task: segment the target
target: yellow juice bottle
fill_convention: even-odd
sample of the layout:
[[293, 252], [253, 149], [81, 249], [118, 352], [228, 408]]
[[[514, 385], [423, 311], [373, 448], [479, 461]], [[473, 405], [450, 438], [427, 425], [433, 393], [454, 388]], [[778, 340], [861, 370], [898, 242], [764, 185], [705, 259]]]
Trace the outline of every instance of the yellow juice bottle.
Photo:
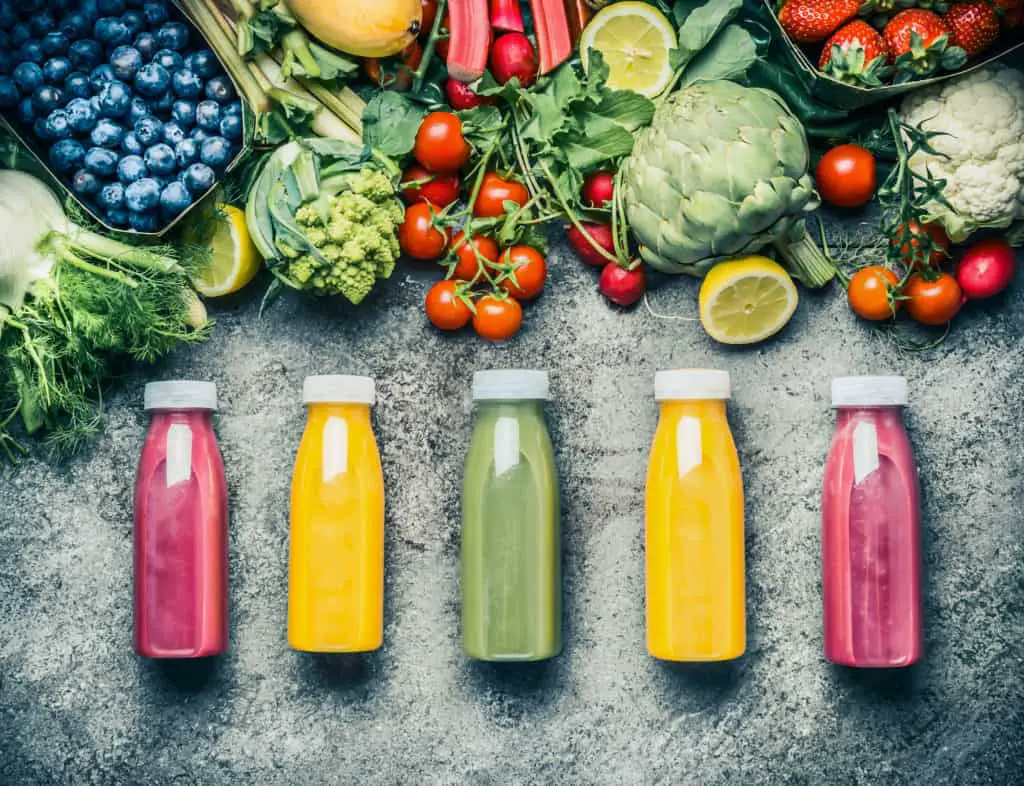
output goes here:
[[376, 395], [372, 378], [343, 376], [316, 376], [305, 379], [303, 398], [308, 410], [307, 422], [296, 460], [292, 484], [288, 624], [288, 643], [296, 650], [330, 653], [371, 651], [381, 647], [383, 635], [384, 489], [381, 464], [369, 413]]
[[730, 379], [727, 372], [710, 370], [678, 370], [658, 372], [654, 390], [662, 408], [649, 462], [646, 490], [646, 596], [648, 652], [656, 658], [673, 661], [719, 661], [737, 658], [745, 652], [744, 506], [740, 464], [726, 416], [725, 402], [730, 396]]

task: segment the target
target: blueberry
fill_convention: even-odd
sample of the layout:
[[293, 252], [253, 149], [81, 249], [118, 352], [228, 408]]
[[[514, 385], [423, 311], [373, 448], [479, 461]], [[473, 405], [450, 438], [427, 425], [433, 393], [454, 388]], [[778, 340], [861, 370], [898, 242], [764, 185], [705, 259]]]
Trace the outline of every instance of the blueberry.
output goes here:
[[220, 105], [214, 101], [210, 100], [205, 100], [196, 105], [195, 116], [195, 121], [197, 126], [206, 131], [215, 133], [219, 131], [221, 116]]
[[88, 99], [93, 110], [98, 118], [100, 115], [100, 106], [99, 99], [98, 95], [93, 95]]
[[126, 82], [132, 81], [136, 73], [143, 65], [143, 57], [136, 47], [122, 45], [112, 51], [109, 61], [117, 78]]
[[220, 134], [227, 139], [234, 141], [241, 141], [243, 134], [243, 127], [241, 117], [234, 115], [229, 115], [222, 118], [220, 125]]
[[48, 133], [46, 125], [46, 117], [37, 117], [33, 124], [33, 132], [38, 139], [48, 140]]
[[125, 228], [129, 226], [131, 213], [125, 208], [109, 208], [106, 213], [106, 222], [111, 226], [115, 228]]
[[89, 34], [91, 27], [90, 21], [80, 12], [76, 11], [64, 17], [59, 24], [58, 30], [62, 33], [70, 40], [75, 40], [80, 38]]
[[94, 38], [109, 49], [130, 41], [133, 34], [120, 18], [114, 17], [103, 17], [96, 21], [93, 30]]
[[157, 143], [162, 138], [163, 126], [162, 122], [156, 118], [151, 116], [147, 116], [136, 122], [134, 126], [134, 131], [137, 137], [142, 144], [147, 147]]
[[128, 217], [131, 228], [136, 231], [150, 233], [158, 231], [160, 224], [159, 218], [156, 212], [136, 213], [138, 212], [129, 212]]
[[16, 24], [17, 18], [12, 2], [4, 2], [0, 4], [0, 29], [7, 30]]
[[204, 193], [214, 184], [216, 177], [212, 169], [208, 166], [202, 163], [196, 163], [191, 165], [185, 170], [182, 181], [191, 194], [195, 195]]
[[196, 127], [190, 132], [189, 137], [200, 144], [207, 139], [211, 137], [210, 133], [198, 127]]
[[221, 75], [210, 78], [206, 83], [205, 92], [206, 97], [219, 103], [227, 103], [236, 99], [236, 93], [233, 85], [230, 80], [225, 76]]
[[196, 51], [188, 55], [184, 61], [184, 65], [203, 79], [208, 79], [216, 75], [220, 69], [220, 65], [218, 60], [211, 50], [204, 48]]
[[84, 165], [87, 170], [100, 177], [109, 177], [114, 175], [117, 170], [118, 160], [118, 156], [114, 151], [100, 147], [92, 147], [86, 152], [84, 160]]
[[11, 77], [2, 77], [0, 80], [0, 108], [11, 108], [18, 104], [20, 97], [20, 93], [14, 81]]
[[11, 27], [9, 33], [9, 44], [15, 47], [19, 47], [30, 40], [33, 35], [28, 25], [24, 23], [19, 23]]
[[15, 60], [22, 62], [30, 62], [38, 64], [42, 64], [45, 58], [41, 45], [38, 42], [30, 41], [20, 47], [15, 54]]
[[90, 74], [89, 80], [91, 89], [93, 93], [98, 95], [106, 84], [110, 83], [116, 79], [113, 68], [108, 64], [102, 64], [95, 67]]
[[222, 107], [222, 113], [226, 116], [242, 116], [242, 107], [240, 101], [234, 101]]
[[146, 177], [148, 173], [141, 155], [129, 155], [122, 158], [117, 167], [117, 174], [120, 182], [127, 185]]
[[44, 74], [42, 68], [36, 63], [25, 62], [18, 65], [14, 70], [13, 75], [13, 79], [16, 86], [23, 94], [27, 93], [31, 93], [43, 83], [44, 79]]
[[19, 102], [17, 112], [18, 118], [24, 125], [32, 125], [36, 116], [35, 108], [30, 97], [25, 97]]
[[169, 114], [175, 98], [174, 93], [169, 90], [159, 97], [148, 99], [150, 107], [152, 112], [162, 114]]
[[129, 88], [123, 83], [115, 80], [105, 84], [99, 95], [101, 115], [108, 117], [121, 117], [129, 112], [132, 100]]
[[185, 185], [179, 181], [172, 181], [163, 188], [160, 197], [161, 214], [168, 219], [174, 218], [188, 208], [192, 202], [192, 197]]
[[109, 16], [121, 14], [127, 9], [124, 0], [97, 0], [97, 9], [99, 13]]
[[72, 72], [65, 81], [65, 95], [74, 98], [88, 98], [91, 94], [88, 78], [84, 73], [78, 72]]
[[70, 42], [68, 37], [59, 31], [53, 31], [48, 33], [41, 41], [41, 47], [44, 55], [51, 57], [65, 54], [68, 50]]
[[183, 67], [183, 60], [180, 54], [172, 50], [166, 48], [162, 48], [154, 53], [152, 62], [161, 66], [169, 72], [175, 72]]
[[13, 56], [9, 50], [4, 48], [0, 50], [0, 73], [5, 74], [9, 74], [12, 69]]
[[175, 72], [172, 79], [172, 86], [174, 91], [180, 98], [191, 99], [199, 98], [203, 92], [203, 83], [200, 77], [192, 71], [186, 68]]
[[111, 149], [115, 149], [120, 146], [124, 138], [125, 132], [123, 127], [112, 120], [106, 118], [98, 119], [96, 126], [92, 131], [90, 135], [90, 139], [95, 146], [103, 147]]
[[187, 47], [189, 34], [188, 29], [185, 25], [179, 22], [167, 22], [158, 29], [156, 35], [160, 46], [177, 51], [182, 51]]
[[89, 133], [96, 126], [97, 116], [92, 107], [90, 101], [80, 97], [77, 97], [69, 101], [65, 109], [70, 127], [75, 133]]
[[140, 142], [133, 131], [126, 134], [121, 144], [121, 148], [126, 154], [141, 156], [145, 150], [145, 146]]
[[91, 22], [98, 18], [99, 14], [97, 0], [82, 0], [78, 5], [79, 12], [81, 12]]
[[63, 85], [66, 81], [68, 76], [72, 70], [71, 62], [67, 57], [59, 56], [48, 59], [43, 67], [44, 80], [53, 85]]
[[150, 115], [149, 105], [144, 99], [136, 97], [132, 99], [129, 110], [128, 118], [129, 124], [133, 126], [139, 120]]
[[192, 139], [184, 139], [175, 146], [175, 157], [178, 168], [184, 170], [191, 164], [196, 163], [199, 159], [199, 143]]
[[73, 65], [78, 69], [83, 70], [90, 70], [100, 63], [102, 55], [102, 50], [99, 44], [95, 41], [91, 39], [80, 39], [73, 42], [69, 48], [69, 56]]
[[101, 183], [95, 174], [84, 169], [80, 169], [74, 173], [71, 183], [71, 188], [74, 193], [80, 196], [90, 196], [98, 193]]
[[183, 127], [191, 127], [195, 122], [195, 105], [191, 102], [182, 100], [178, 100], [173, 103], [171, 111], [172, 119], [179, 123]]
[[85, 154], [84, 148], [80, 142], [70, 139], [64, 139], [57, 142], [49, 149], [49, 161], [54, 170], [61, 173], [68, 173], [74, 171], [82, 166]]
[[32, 15], [29, 21], [30, 30], [38, 37], [43, 37], [56, 27], [56, 21], [52, 15], [46, 12], [37, 12]]
[[153, 178], [143, 177], [127, 185], [124, 196], [127, 208], [132, 211], [142, 213], [153, 210], [158, 206], [160, 192], [159, 185]]
[[175, 153], [170, 145], [163, 143], [159, 143], [150, 147], [145, 151], [144, 158], [144, 162], [149, 172], [154, 175], [167, 175], [172, 173], [176, 167]]
[[134, 83], [136, 89], [141, 95], [149, 97], [161, 96], [168, 88], [170, 84], [170, 76], [166, 68], [154, 62], [141, 67], [135, 76]]
[[143, 59], [147, 61], [151, 59], [158, 48], [155, 36], [152, 33], [144, 31], [135, 38], [133, 46], [139, 52]]
[[108, 210], [121, 208], [124, 203], [124, 186], [119, 182], [112, 182], [103, 186], [99, 194], [97, 201], [100, 206]]
[[65, 139], [72, 136], [72, 130], [69, 124], [66, 112], [62, 109], [54, 109], [46, 117], [44, 126], [46, 138], [56, 140]]
[[63, 92], [58, 88], [47, 85], [42, 85], [33, 92], [33, 102], [38, 113], [50, 112], [62, 106], [63, 98]]
[[173, 147], [188, 137], [185, 130], [177, 121], [171, 120], [164, 124], [163, 133], [163, 140], [169, 145]]
[[127, 11], [121, 16], [121, 20], [129, 30], [131, 35], [135, 36], [141, 32], [147, 25], [144, 15], [139, 11]]
[[168, 20], [168, 13], [165, 5], [161, 2], [150, 2], [143, 5], [143, 13], [150, 25], [154, 27], [159, 25]]

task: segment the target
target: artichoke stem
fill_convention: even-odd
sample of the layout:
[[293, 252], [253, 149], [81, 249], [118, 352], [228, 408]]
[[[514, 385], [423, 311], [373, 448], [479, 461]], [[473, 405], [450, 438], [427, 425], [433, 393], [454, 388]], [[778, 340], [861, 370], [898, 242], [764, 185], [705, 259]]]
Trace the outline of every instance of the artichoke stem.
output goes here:
[[805, 234], [800, 240], [788, 243], [782, 241], [776, 242], [775, 247], [786, 263], [792, 275], [809, 288], [819, 288], [824, 286], [835, 277], [837, 270], [832, 260], [822, 252], [809, 235]]

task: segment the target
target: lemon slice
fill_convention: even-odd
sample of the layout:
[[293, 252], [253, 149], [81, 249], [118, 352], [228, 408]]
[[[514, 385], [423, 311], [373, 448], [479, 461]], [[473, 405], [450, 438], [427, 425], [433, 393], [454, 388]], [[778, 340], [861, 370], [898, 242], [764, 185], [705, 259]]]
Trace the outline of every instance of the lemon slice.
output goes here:
[[220, 204], [216, 215], [212, 217], [214, 226], [207, 240], [212, 252], [211, 263], [194, 282], [196, 289], [205, 297], [218, 297], [233, 293], [241, 289], [255, 277], [260, 268], [260, 257], [249, 235], [243, 211], [231, 205]]
[[735, 345], [757, 343], [775, 335], [788, 323], [796, 309], [798, 301], [797, 289], [789, 275], [779, 264], [765, 257], [752, 256], [718, 264], [709, 272], [702, 285], [699, 298], [699, 308], [701, 323], [708, 334], [718, 342]]
[[589, 55], [591, 48], [600, 51], [609, 68], [608, 87], [616, 89], [628, 89], [652, 98], [667, 90], [672, 80], [673, 72], [670, 62], [670, 51], [676, 47], [676, 32], [669, 20], [656, 8], [644, 2], [620, 2], [606, 7], [595, 15], [582, 33], [579, 46], [584, 70], [589, 70]]

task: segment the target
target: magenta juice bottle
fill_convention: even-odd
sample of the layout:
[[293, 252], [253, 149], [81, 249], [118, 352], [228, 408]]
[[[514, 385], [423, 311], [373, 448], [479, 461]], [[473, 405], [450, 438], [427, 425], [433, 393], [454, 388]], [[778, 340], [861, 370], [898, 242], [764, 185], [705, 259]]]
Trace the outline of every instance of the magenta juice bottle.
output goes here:
[[918, 661], [922, 655], [920, 510], [917, 468], [903, 420], [903, 409], [907, 403], [907, 383], [903, 377], [853, 377], [833, 380], [833, 406], [837, 411], [836, 430], [825, 471], [823, 502], [823, 580], [824, 644], [826, 657], [835, 664], [854, 667], [903, 667]]
[[134, 647], [140, 655], [153, 658], [194, 658], [222, 654], [227, 648], [227, 492], [222, 460], [212, 425], [212, 414], [216, 407], [216, 387], [208, 382], [170, 381], [145, 385], [145, 408], [150, 414], [150, 423], [139, 463], [135, 493], [134, 536]]

